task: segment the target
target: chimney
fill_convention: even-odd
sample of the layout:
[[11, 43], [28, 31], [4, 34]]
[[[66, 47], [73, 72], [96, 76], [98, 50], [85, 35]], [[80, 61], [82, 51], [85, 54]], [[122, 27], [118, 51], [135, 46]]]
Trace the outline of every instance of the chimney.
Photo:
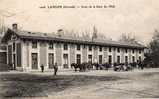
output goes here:
[[13, 30], [17, 30], [18, 28], [18, 27], [17, 23], [13, 23], [15, 24], [12, 24], [12, 28]]
[[59, 29], [57, 32], [57, 35], [60, 37], [64, 35], [64, 30], [63, 29]]

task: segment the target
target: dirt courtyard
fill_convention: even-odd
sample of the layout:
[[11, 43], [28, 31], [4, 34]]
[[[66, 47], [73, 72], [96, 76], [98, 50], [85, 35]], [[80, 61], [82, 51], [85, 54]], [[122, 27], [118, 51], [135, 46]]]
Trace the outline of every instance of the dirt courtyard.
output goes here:
[[16, 98], [34, 98], [38, 99], [42, 98], [43, 99], [47, 98], [52, 99], [103, 99], [126, 98], [124, 99], [131, 98], [159, 98], [159, 69], [147, 69], [143, 71], [141, 70], [137, 70], [126, 72], [116, 72], [112, 71], [98, 70], [83, 72], [75, 72], [70, 70], [66, 71], [60, 71], [58, 72], [58, 76], [53, 76], [53, 72], [47, 72], [43, 73], [37, 72], [26, 73], [22, 72], [1, 72], [0, 75], [0, 98], [11, 98], [9, 97]]

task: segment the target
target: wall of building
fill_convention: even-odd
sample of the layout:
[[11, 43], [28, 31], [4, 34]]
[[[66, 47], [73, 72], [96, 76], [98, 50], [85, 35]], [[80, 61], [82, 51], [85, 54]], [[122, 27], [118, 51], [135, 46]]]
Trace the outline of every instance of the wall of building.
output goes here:
[[102, 51], [99, 51], [99, 46], [92, 46], [92, 51], [89, 51], [89, 46], [87, 45], [81, 45], [81, 50], [77, 50], [77, 45], [75, 44], [68, 44], [68, 50], [64, 50], [63, 48], [64, 44], [62, 43], [54, 43], [54, 49], [52, 50], [51, 51], [48, 47], [48, 42], [43, 43], [43, 44], [40, 42], [38, 42], [38, 46], [37, 49], [33, 49], [32, 47], [32, 43], [31, 41], [27, 41], [22, 43], [22, 65], [24, 69], [24, 70], [29, 71], [33, 71], [31, 67], [32, 60], [31, 59], [31, 53], [38, 53], [38, 72], [40, 69], [40, 65], [43, 64], [46, 66], [45, 69], [48, 70], [48, 54], [50, 53], [54, 53], [54, 62], [57, 62], [59, 67], [59, 68], [63, 68], [64, 61], [63, 58], [63, 54], [68, 54], [68, 64], [70, 69], [71, 62], [72, 63], [76, 63], [76, 55], [79, 54], [81, 55], [81, 62], [88, 62], [88, 55], [92, 55], [92, 62], [99, 62], [99, 55], [102, 55], [102, 61], [103, 63], [108, 62], [108, 56], [111, 55], [112, 57], [112, 63], [117, 62], [117, 56], [120, 56], [120, 62], [123, 63], [125, 62], [125, 56], [128, 56], [128, 62], [131, 63], [132, 61], [132, 56], [136, 57], [135, 58], [135, 62], [141, 57], [143, 61], [144, 57], [143, 51], [140, 55], [139, 50], [135, 50], [133, 54], [132, 51], [132, 49], [128, 49], [128, 52], [126, 53], [124, 48], [120, 48], [120, 52], [117, 52], [117, 48], [111, 47], [111, 52], [109, 52], [109, 47], [102, 47]]

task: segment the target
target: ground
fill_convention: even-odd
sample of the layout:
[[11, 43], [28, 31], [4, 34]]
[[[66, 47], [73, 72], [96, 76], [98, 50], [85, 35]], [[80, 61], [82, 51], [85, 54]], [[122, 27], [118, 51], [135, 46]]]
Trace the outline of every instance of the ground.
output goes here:
[[67, 70], [59, 71], [57, 76], [53, 76], [53, 72], [46, 72], [42, 73], [38, 72], [28, 72], [30, 73], [13, 71], [9, 72], [0, 72], [0, 98], [9, 98], [11, 97], [16, 99], [19, 98], [35, 98], [40, 99], [38, 98], [61, 99], [96, 99], [105, 98], [109, 99], [120, 98], [153, 98], [159, 98], [159, 69], [145, 69], [144, 71], [140, 70], [137, 70], [125, 72], [115, 72], [111, 70], [110, 71], [102, 70], [96, 70], [84, 72], [75, 72], [71, 70]]

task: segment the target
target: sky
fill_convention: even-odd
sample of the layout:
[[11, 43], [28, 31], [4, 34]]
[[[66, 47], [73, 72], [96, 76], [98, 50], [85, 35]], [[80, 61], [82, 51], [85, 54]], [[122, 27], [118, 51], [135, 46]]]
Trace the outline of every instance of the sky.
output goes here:
[[[116, 41], [120, 36], [122, 33], [130, 34], [145, 44], [149, 42], [151, 40], [154, 30], [155, 29], [159, 29], [159, 0], [0, 0], [0, 16], [4, 15], [8, 15], [7, 11], [8, 12], [13, 16], [8, 17], [4, 17], [4, 21], [6, 26], [10, 28], [13, 23], [18, 23], [18, 27], [23, 30], [36, 31], [48, 33], [56, 32], [58, 29], [73, 30], [80, 33], [85, 32], [92, 32], [94, 25], [98, 29], [98, 33], [100, 34], [104, 34], [106, 37], [111, 38]], [[95, 6], [93, 5], [98, 5], [102, 6], [107, 5], [113, 5], [116, 7], [114, 8], [80, 8], [81, 5], [82, 6], [89, 6], [87, 5]], [[42, 6], [53, 6], [58, 5], [69, 6], [73, 5], [77, 7], [78, 6], [79, 8], [39, 8]]]

